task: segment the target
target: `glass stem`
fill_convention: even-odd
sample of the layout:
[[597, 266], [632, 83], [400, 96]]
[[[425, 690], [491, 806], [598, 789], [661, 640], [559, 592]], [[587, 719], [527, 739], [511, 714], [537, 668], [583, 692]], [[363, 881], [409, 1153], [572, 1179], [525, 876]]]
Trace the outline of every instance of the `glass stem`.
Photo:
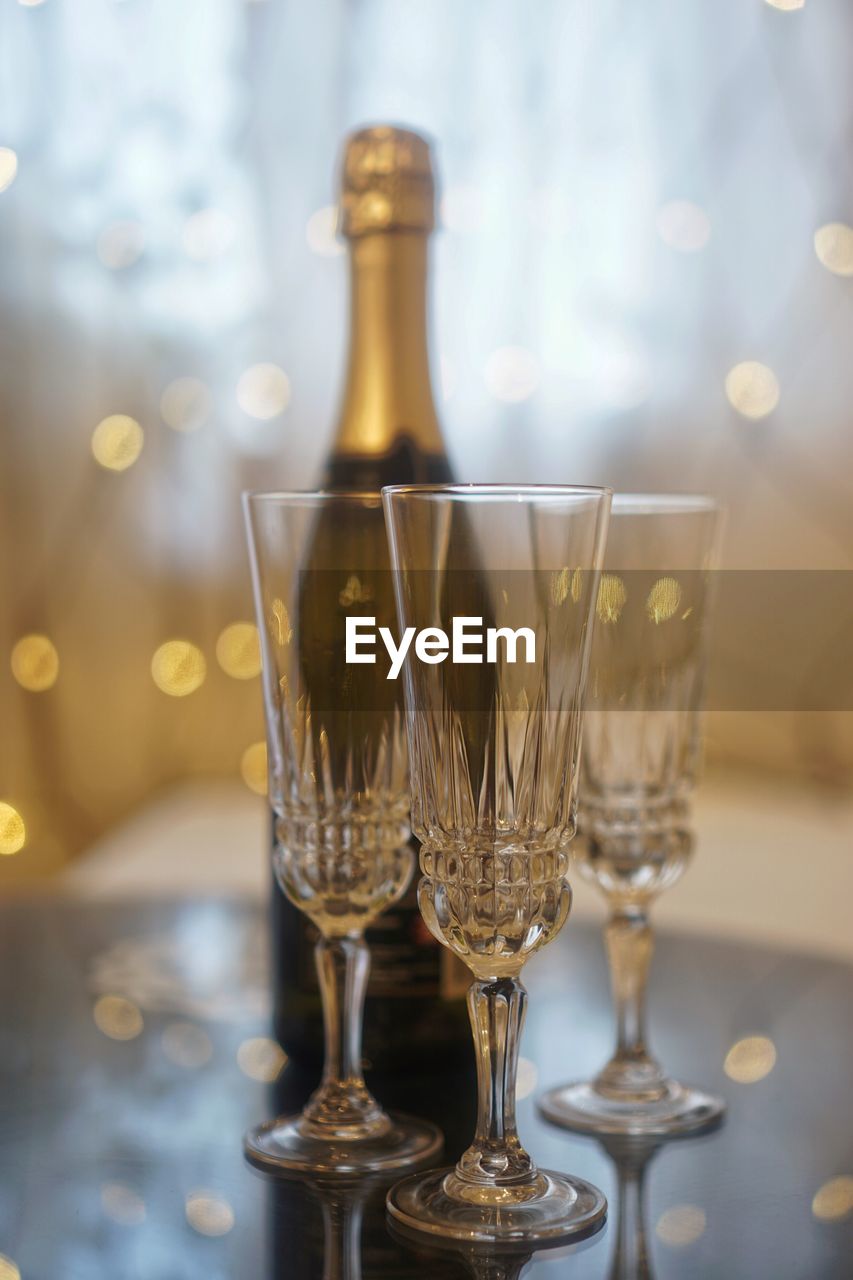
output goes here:
[[366, 1087], [362, 1072], [361, 1038], [364, 1001], [370, 962], [368, 947], [362, 937], [321, 937], [315, 948], [315, 960], [323, 1006], [325, 1041], [325, 1061], [320, 1085], [307, 1104], [303, 1113], [303, 1122], [311, 1133], [320, 1131], [322, 1136], [352, 1138], [375, 1134], [389, 1127], [390, 1122]]
[[527, 996], [524, 986], [516, 978], [502, 978], [488, 981], [475, 980], [469, 989], [467, 1000], [475, 1047], [478, 1085], [478, 1115], [474, 1141], [456, 1165], [456, 1174], [463, 1182], [502, 1185], [529, 1180], [536, 1172], [535, 1165], [520, 1144], [516, 1128], [515, 1099], [518, 1052]]
[[648, 973], [654, 947], [653, 931], [644, 904], [631, 906], [617, 905], [604, 929], [617, 1022], [617, 1043], [614, 1055], [596, 1079], [596, 1086], [601, 1092], [618, 1096], [630, 1096], [640, 1102], [662, 1097], [666, 1090], [666, 1081], [661, 1068], [646, 1049], [645, 1004]]

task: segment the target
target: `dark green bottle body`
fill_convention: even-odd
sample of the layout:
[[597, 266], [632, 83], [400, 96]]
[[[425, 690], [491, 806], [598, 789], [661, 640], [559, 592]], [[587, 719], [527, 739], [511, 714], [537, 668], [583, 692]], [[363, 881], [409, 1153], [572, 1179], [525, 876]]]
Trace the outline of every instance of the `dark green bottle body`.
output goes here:
[[[366, 1067], [382, 1072], [431, 1066], [452, 1068], [470, 1060], [470, 1034], [465, 999], [469, 975], [459, 961], [435, 940], [424, 925], [417, 903], [418, 870], [406, 894], [366, 932], [371, 954], [371, 970], [365, 1009], [363, 1047]], [[274, 880], [272, 889], [273, 993], [274, 1033], [290, 1059], [303, 1066], [320, 1067], [323, 1057], [322, 1012], [313, 956], [317, 932], [311, 921], [291, 903]], [[446, 456], [425, 454], [402, 431], [393, 451], [383, 456], [356, 457], [333, 453], [323, 483], [329, 489], [376, 491], [390, 483], [444, 483], [453, 479]], [[417, 854], [418, 842], [412, 837], [412, 846]]]

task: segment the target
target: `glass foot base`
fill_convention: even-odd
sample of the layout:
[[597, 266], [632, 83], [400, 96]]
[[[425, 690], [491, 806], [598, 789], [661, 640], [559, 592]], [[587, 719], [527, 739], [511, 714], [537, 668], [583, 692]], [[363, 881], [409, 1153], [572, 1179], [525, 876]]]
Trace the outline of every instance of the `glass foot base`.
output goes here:
[[[411, 1176], [398, 1183], [387, 1193], [386, 1206], [393, 1220], [407, 1230], [463, 1241], [505, 1244], [564, 1239], [594, 1231], [603, 1224], [607, 1206], [603, 1194], [585, 1180], [539, 1169], [533, 1185], [521, 1187], [487, 1188], [468, 1187], [466, 1200], [448, 1193], [446, 1184], [451, 1180], [456, 1183], [455, 1170], [445, 1168]], [[496, 1201], [496, 1190], [503, 1198]]]
[[720, 1120], [725, 1110], [725, 1104], [721, 1099], [676, 1082], [669, 1082], [665, 1095], [660, 1100], [644, 1101], [618, 1099], [599, 1092], [591, 1082], [576, 1082], [553, 1089], [538, 1100], [538, 1110], [551, 1123], [582, 1133], [634, 1136], [671, 1136], [688, 1133], [711, 1126]]
[[244, 1137], [244, 1154], [252, 1164], [266, 1171], [303, 1171], [335, 1176], [389, 1171], [431, 1161], [443, 1147], [443, 1136], [437, 1127], [421, 1119], [391, 1112], [389, 1127], [378, 1134], [355, 1139], [321, 1138], [306, 1134], [301, 1127], [302, 1116], [278, 1118], [249, 1131]]

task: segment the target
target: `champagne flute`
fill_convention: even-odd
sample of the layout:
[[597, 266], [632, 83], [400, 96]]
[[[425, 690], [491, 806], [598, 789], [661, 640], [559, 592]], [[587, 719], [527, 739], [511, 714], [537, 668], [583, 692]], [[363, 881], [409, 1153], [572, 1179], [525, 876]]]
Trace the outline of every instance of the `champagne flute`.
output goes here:
[[321, 1083], [300, 1114], [271, 1121], [250, 1132], [245, 1139], [246, 1156], [259, 1166], [336, 1175], [383, 1171], [430, 1159], [441, 1148], [441, 1133], [431, 1124], [411, 1117], [386, 1114], [367, 1089], [362, 1073], [360, 1027], [370, 959], [363, 931], [405, 891], [412, 874], [404, 719], [399, 688], [378, 665], [350, 665], [345, 662], [346, 618], [370, 613], [380, 625], [394, 626], [394, 606], [381, 501], [378, 494], [272, 493], [244, 495], [255, 601], [263, 658], [263, 687], [269, 761], [269, 789], [276, 830], [274, 871], [287, 897], [308, 916], [318, 932], [315, 959], [324, 1009], [325, 1063]]
[[[464, 961], [474, 975], [467, 999], [477, 1062], [478, 1116], [474, 1141], [455, 1166], [404, 1179], [388, 1192], [388, 1211], [403, 1227], [465, 1241], [540, 1243], [587, 1231], [603, 1221], [607, 1202], [598, 1190], [579, 1178], [538, 1169], [517, 1137], [514, 1082], [527, 993], [519, 978], [526, 960], [558, 933], [569, 912], [568, 847], [575, 827], [575, 783], [590, 632], [609, 505], [609, 491], [590, 487], [394, 486], [383, 489], [401, 633], [413, 626], [419, 634], [404, 670], [411, 767], [413, 828], [421, 842], [420, 908], [431, 932]], [[442, 635], [462, 630], [473, 637], [442, 657]], [[484, 629], [478, 651], [476, 624]]]
[[603, 576], [600, 583], [585, 721], [580, 793], [580, 833], [575, 856], [582, 873], [604, 892], [611, 912], [605, 935], [617, 1020], [617, 1044], [612, 1057], [593, 1080], [560, 1086], [542, 1097], [538, 1106], [547, 1119], [575, 1130], [602, 1134], [671, 1135], [702, 1128], [721, 1118], [723, 1101], [671, 1079], [646, 1048], [645, 992], [654, 939], [648, 915], [652, 900], [681, 876], [692, 849], [688, 805], [700, 758], [700, 719], [709, 618], [710, 583], [721, 514], [711, 499], [686, 495], [618, 495], [613, 500]]

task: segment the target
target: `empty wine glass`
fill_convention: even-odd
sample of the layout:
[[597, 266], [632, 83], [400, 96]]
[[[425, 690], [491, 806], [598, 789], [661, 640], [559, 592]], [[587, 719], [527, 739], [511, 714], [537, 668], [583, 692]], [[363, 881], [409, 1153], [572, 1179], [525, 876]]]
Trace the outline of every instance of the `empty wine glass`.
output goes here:
[[580, 1131], [636, 1135], [684, 1133], [715, 1122], [725, 1109], [721, 1100], [671, 1079], [646, 1048], [645, 993], [654, 940], [648, 914], [652, 899], [680, 877], [692, 849], [688, 804], [700, 757], [700, 712], [705, 674], [711, 577], [720, 524], [720, 511], [708, 497], [672, 495], [617, 495], [613, 501], [603, 575], [600, 582], [585, 722], [579, 803], [580, 833], [574, 855], [583, 874], [603, 890], [611, 913], [605, 935], [617, 1021], [617, 1043], [613, 1056], [593, 1080], [560, 1086], [544, 1095], [538, 1105], [548, 1120]]
[[[609, 491], [588, 488], [476, 486], [408, 486], [383, 489], [401, 632], [414, 627], [419, 635], [404, 672], [411, 769], [413, 827], [421, 843], [420, 907], [429, 930], [466, 963], [474, 977], [467, 997], [478, 1068], [478, 1116], [474, 1141], [455, 1166], [407, 1178], [389, 1191], [388, 1212], [405, 1227], [466, 1241], [544, 1241], [586, 1231], [603, 1220], [606, 1206], [602, 1193], [581, 1179], [538, 1169], [518, 1138], [515, 1116], [516, 1066], [527, 994], [519, 976], [527, 959], [557, 934], [569, 912], [568, 849], [575, 825], [575, 783], [590, 632], [609, 505]], [[454, 637], [454, 653], [445, 649], [441, 636]]]
[[260, 1166], [335, 1174], [383, 1171], [429, 1159], [441, 1148], [441, 1133], [427, 1121], [385, 1112], [368, 1091], [361, 1072], [361, 1020], [370, 959], [363, 931], [406, 890], [412, 871], [405, 734], [401, 691], [380, 666], [345, 662], [346, 618], [370, 614], [378, 625], [396, 626], [381, 499], [378, 494], [275, 493], [244, 496], [257, 618], [261, 639], [269, 767], [269, 794], [276, 821], [275, 873], [284, 892], [318, 929], [315, 957], [324, 1011], [325, 1063], [321, 1084], [299, 1115], [276, 1119], [250, 1132], [245, 1140], [246, 1155]]

